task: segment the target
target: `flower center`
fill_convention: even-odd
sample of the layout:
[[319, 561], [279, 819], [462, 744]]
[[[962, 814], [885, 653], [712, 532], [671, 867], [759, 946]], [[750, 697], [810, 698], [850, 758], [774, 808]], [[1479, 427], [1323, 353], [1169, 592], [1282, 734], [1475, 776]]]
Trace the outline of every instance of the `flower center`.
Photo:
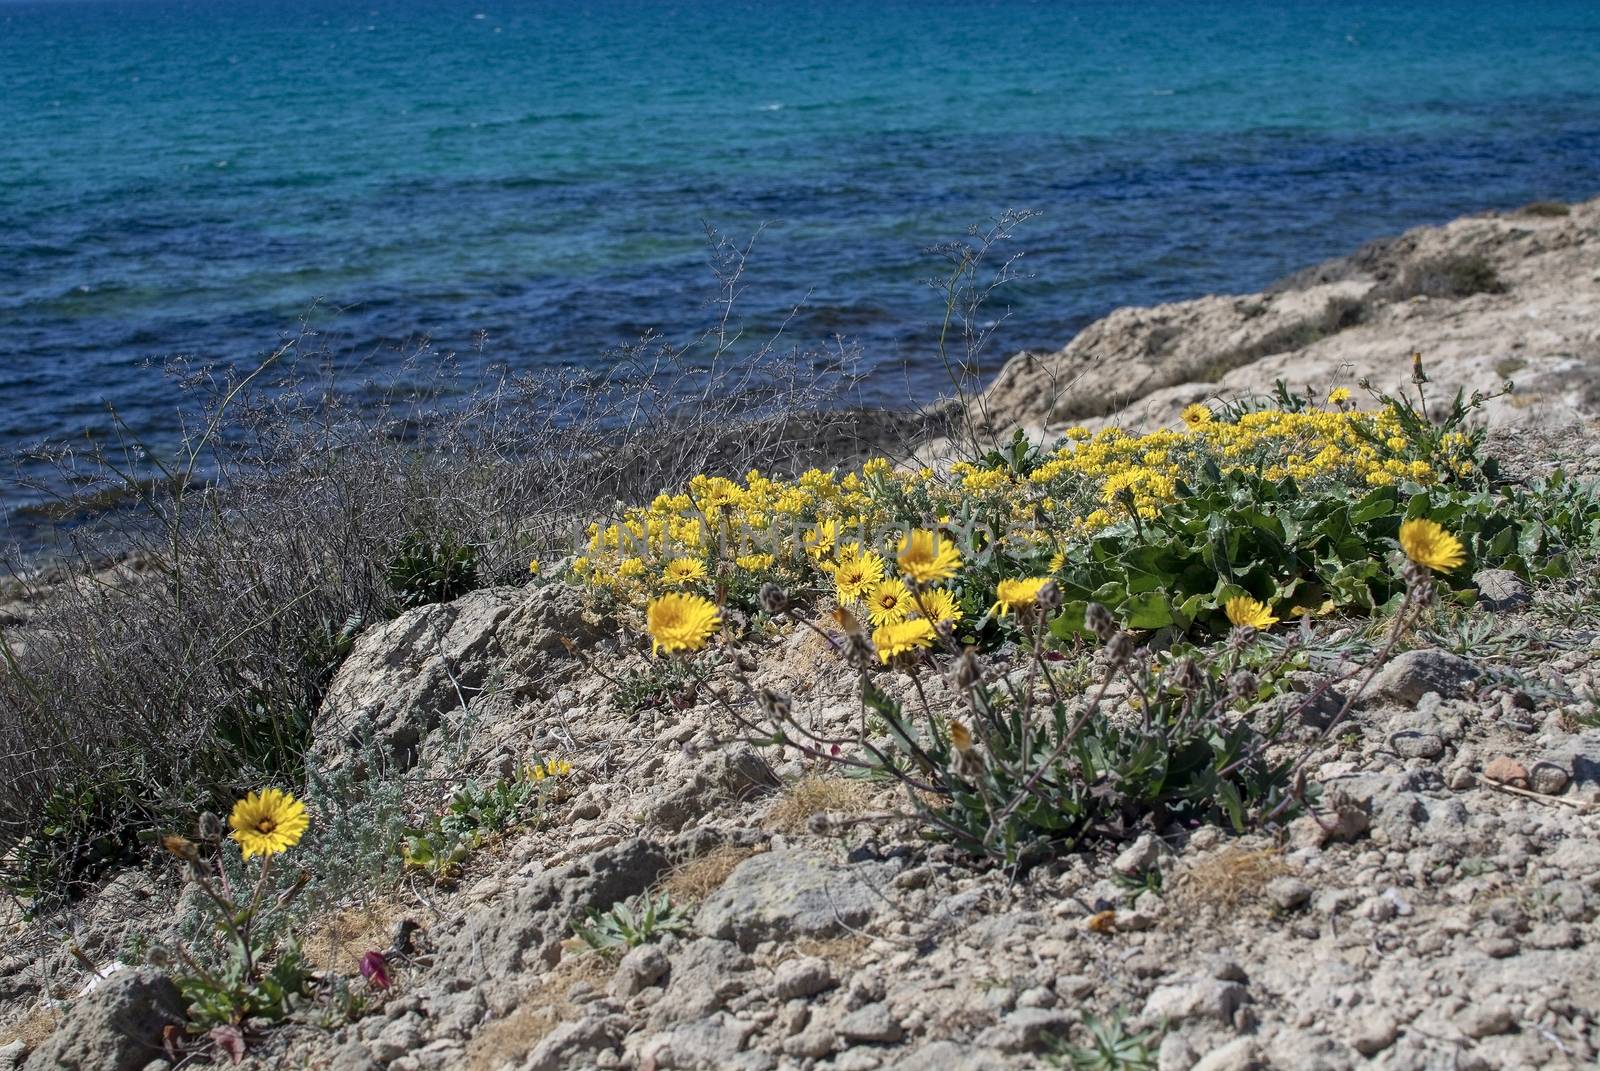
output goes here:
[[265, 816], [258, 820], [257, 827], [257, 831], [264, 835], [272, 834], [277, 828], [277, 822], [270, 816]]

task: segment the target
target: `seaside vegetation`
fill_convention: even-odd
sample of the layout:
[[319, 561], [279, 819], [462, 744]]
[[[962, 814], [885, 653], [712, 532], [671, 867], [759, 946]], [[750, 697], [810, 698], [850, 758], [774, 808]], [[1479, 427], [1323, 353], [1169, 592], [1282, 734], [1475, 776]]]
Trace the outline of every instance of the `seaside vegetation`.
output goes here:
[[[360, 957], [360, 986], [309, 969], [297, 939], [314, 913], [405, 881], [451, 887], [473, 855], [513, 829], [541, 826], [583, 771], [579, 762], [552, 755], [491, 780], [407, 780], [376, 747], [358, 763], [327, 771], [309, 757], [313, 718], [362, 629], [491, 584], [570, 584], [614, 623], [632, 662], [614, 674], [589, 660], [628, 718], [668, 702], [757, 747], [808, 759], [813, 777], [901, 788], [902, 821], [980, 862], [1022, 870], [1050, 856], [1182, 824], [1271, 829], [1316, 801], [1305, 770], [1387, 660], [1476, 598], [1473, 575], [1490, 566], [1546, 582], [1565, 578], [1600, 542], [1600, 497], [1563, 477], [1517, 482], [1504, 477], [1475, 418], [1482, 394], [1429, 406], [1422, 358], [1414, 359], [1411, 392], [1336, 390], [1189, 406], [1178, 425], [1147, 432], [1073, 427], [1047, 445], [1018, 434], [934, 465], [889, 455], [904, 429], [878, 429], [880, 451], [848, 464], [821, 443], [859, 429], [859, 417], [839, 408], [843, 359], [758, 348], [734, 390], [699, 374], [735, 346], [725, 327], [678, 348], [649, 338], [604, 381], [509, 378], [446, 414], [443, 387], [378, 407], [351, 407], [292, 377], [267, 385], [251, 377], [198, 381], [214, 402], [179, 466], [150, 481], [103, 453], [98, 478], [132, 492], [139, 520], [111, 536], [90, 527], [72, 535], [75, 558], [56, 576], [29, 580], [41, 606], [22, 643], [0, 632], [0, 771], [15, 789], [0, 801], [0, 882], [38, 918], [67, 908], [111, 868], [168, 850], [204, 895], [184, 918], [184, 947], [123, 949], [125, 961], [172, 964], [190, 1006], [191, 1030], [225, 1053], [242, 1046], [246, 1020], [347, 1019], [389, 983], [391, 964], [377, 948]], [[860, 700], [851, 725], [826, 727], [761, 673], [777, 641], [800, 632], [818, 641]], [[654, 889], [573, 922], [573, 941], [608, 959], [689, 924], [667, 892]], [[1147, 1038], [1086, 1020], [1089, 1047], [1061, 1052], [1072, 1067], [1147, 1061]], [[849, 822], [822, 808], [804, 820], [811, 832], [846, 833]], [[1300, 716], [1338, 687], [1336, 709], [1312, 732]], [[735, 250], [724, 268], [730, 304], [743, 262]], [[1327, 678], [1309, 693], [1297, 690], [1308, 669]], [[951, 309], [972, 285], [951, 283]], [[294, 849], [295, 872], [272, 864]]]

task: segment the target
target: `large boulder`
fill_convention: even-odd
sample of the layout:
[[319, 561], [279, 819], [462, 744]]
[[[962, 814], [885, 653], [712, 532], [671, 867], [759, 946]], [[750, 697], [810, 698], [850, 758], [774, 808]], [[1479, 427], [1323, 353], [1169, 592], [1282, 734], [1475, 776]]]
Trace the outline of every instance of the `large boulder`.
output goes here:
[[560, 642], [562, 635], [582, 643], [592, 641], [597, 631], [582, 613], [579, 593], [562, 584], [531, 588], [501, 587], [478, 590], [450, 603], [422, 606], [362, 634], [332, 682], [314, 722], [312, 752], [326, 769], [337, 769], [359, 760], [369, 739], [384, 760], [403, 771], [419, 763], [424, 740], [441, 722], [477, 699], [492, 679], [501, 679], [514, 690], [540, 692], [571, 659]]
[[80, 999], [54, 1033], [27, 1060], [24, 1071], [137, 1071], [162, 1054], [162, 1034], [166, 1026], [184, 1023], [184, 1003], [174, 982], [152, 971], [126, 970], [113, 976]]
[[517, 974], [559, 961], [561, 941], [572, 935], [572, 922], [582, 919], [589, 910], [604, 911], [617, 902], [636, 895], [651, 887], [672, 863], [668, 851], [656, 842], [635, 838], [607, 848], [579, 862], [537, 875], [516, 891], [466, 915], [453, 932], [442, 940], [439, 955], [440, 972], [473, 978], [511, 979]]
[[696, 929], [705, 935], [734, 942], [748, 950], [764, 940], [835, 936], [866, 923], [886, 902], [881, 890], [893, 878], [897, 868], [892, 863], [863, 863], [841, 867], [832, 866], [795, 851], [777, 851], [755, 856], [738, 865], [720, 889], [706, 900], [696, 917]]

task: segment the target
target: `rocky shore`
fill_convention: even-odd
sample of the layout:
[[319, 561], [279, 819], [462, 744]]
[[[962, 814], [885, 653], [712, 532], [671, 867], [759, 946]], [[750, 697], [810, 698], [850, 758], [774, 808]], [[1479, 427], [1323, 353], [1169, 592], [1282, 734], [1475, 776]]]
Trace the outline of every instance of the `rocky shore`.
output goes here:
[[[556, 581], [481, 590], [365, 629], [338, 670], [312, 725], [314, 766], [330, 778], [382, 763], [404, 771], [413, 800], [437, 805], [439, 785], [505, 776], [541, 755], [572, 762], [537, 817], [488, 838], [449, 872], [411, 873], [393, 887], [355, 888], [301, 937], [322, 980], [354, 979], [363, 953], [383, 950], [392, 980], [346, 1021], [299, 1020], [250, 1033], [241, 1067], [377, 1071], [727, 1068], [754, 1071], [917, 1071], [1062, 1067], [1221, 1071], [1256, 1069], [1592, 1068], [1600, 1055], [1600, 679], [1599, 575], [1585, 562], [1567, 582], [1529, 583], [1501, 570], [1478, 575], [1479, 605], [1454, 626], [1423, 633], [1364, 687], [1319, 691], [1336, 666], [1299, 676], [1292, 742], [1312, 749], [1317, 813], [1241, 836], [1214, 826], [1177, 826], [1021, 868], [986, 864], [921, 836], [899, 795], [795, 753], [747, 744], [702, 692], [628, 689], [651, 677], [650, 644]], [[1050, 439], [1069, 425], [1163, 427], [1193, 402], [1268, 393], [1279, 378], [1293, 385], [1401, 387], [1421, 351], [1438, 395], [1517, 388], [1487, 404], [1496, 449], [1513, 475], [1600, 473], [1600, 201], [1479, 216], [1413, 232], [1297, 275], [1268, 292], [1116, 311], [1057, 352], [1014, 357], [969, 413], [989, 433]], [[132, 950], [180, 942], [195, 893], [163, 863], [118, 872], [67, 912], [27, 919], [18, 901], [0, 905], [0, 1067], [144, 1070], [228, 1062], [222, 1043], [162, 1047], [183, 1003], [163, 971]], [[823, 736], [846, 732], [862, 713], [854, 688], [817, 634], [797, 627], [768, 638], [755, 681], [794, 696]], [[605, 954], [587, 951], [573, 924], [645, 894], [668, 896], [672, 915], [649, 940]], [[992, 654], [993, 675], [1025, 672], [1027, 657], [1012, 644]], [[954, 696], [951, 682], [932, 675], [919, 683], [937, 704]], [[1325, 737], [1326, 715], [1348, 696], [1354, 713]], [[1331, 627], [1342, 640], [1360, 633], [1355, 621]]]

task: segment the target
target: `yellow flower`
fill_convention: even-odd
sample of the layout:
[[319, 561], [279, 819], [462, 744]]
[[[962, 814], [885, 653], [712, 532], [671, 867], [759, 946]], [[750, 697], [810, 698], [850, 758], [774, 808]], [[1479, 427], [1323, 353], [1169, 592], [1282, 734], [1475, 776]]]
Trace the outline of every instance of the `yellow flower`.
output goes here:
[[952, 746], [958, 751], [965, 752], [971, 749], [974, 744], [970, 730], [960, 721], [952, 720], [948, 724], [949, 732]]
[[962, 563], [962, 556], [951, 540], [932, 531], [919, 529], [909, 533], [900, 540], [897, 561], [902, 573], [918, 584], [953, 578]]
[[705, 578], [706, 574], [705, 566], [700, 560], [691, 558], [677, 558], [667, 563], [662, 572], [662, 581], [667, 584], [680, 586], [689, 582]]
[[1198, 428], [1213, 421], [1213, 414], [1209, 407], [1201, 403], [1194, 403], [1184, 408], [1180, 414], [1183, 421], [1189, 428]]
[[858, 556], [846, 557], [835, 571], [836, 594], [840, 603], [849, 603], [858, 601], [882, 582], [884, 574], [884, 561], [875, 552], [867, 551]]
[[767, 553], [759, 553], [740, 556], [736, 558], [735, 563], [740, 569], [753, 572], [765, 570], [772, 567], [776, 560], [774, 555]]
[[868, 612], [873, 626], [880, 626], [903, 621], [914, 606], [911, 594], [903, 582], [895, 577], [876, 585], [867, 601]]
[[540, 782], [548, 778], [557, 778], [570, 775], [572, 768], [571, 761], [551, 759], [539, 764], [532, 764], [527, 767], [526, 777], [535, 782]]
[[1332, 390], [1328, 396], [1328, 404], [1341, 405], [1351, 400], [1352, 394], [1349, 388], [1341, 386]]
[[1417, 518], [1402, 523], [1399, 533], [1399, 542], [1406, 555], [1413, 561], [1431, 570], [1449, 572], [1462, 565], [1465, 560], [1464, 548], [1459, 540], [1434, 521], [1424, 518]]
[[643, 559], [636, 557], [626, 557], [617, 566], [617, 575], [624, 578], [642, 576], [646, 570]]
[[918, 596], [918, 609], [934, 626], [946, 622], [955, 623], [962, 619], [963, 614], [950, 591], [942, 589], [923, 590]]
[[530, 561], [529, 569], [530, 575], [538, 575], [540, 571], [540, 562], [536, 559]]
[[1046, 576], [1017, 579], [1006, 579], [999, 582], [996, 592], [997, 599], [988, 612], [1004, 617], [1015, 610], [1032, 607], [1039, 593], [1050, 580]]
[[873, 631], [872, 641], [881, 661], [886, 663], [896, 655], [931, 646], [934, 636], [932, 625], [925, 619], [918, 618], [910, 620], [888, 622]]
[[669, 593], [647, 604], [646, 614], [648, 629], [652, 638], [652, 653], [700, 650], [721, 623], [717, 607], [707, 599], [693, 594]]
[[1237, 596], [1226, 601], [1224, 608], [1229, 621], [1235, 626], [1265, 629], [1280, 621], [1272, 612], [1268, 605], [1248, 596]]
[[277, 789], [268, 789], [260, 793], [252, 792], [236, 803], [229, 818], [230, 836], [241, 846], [243, 858], [248, 859], [254, 855], [271, 856], [286, 850], [299, 842], [309, 824], [305, 806], [290, 793]]

